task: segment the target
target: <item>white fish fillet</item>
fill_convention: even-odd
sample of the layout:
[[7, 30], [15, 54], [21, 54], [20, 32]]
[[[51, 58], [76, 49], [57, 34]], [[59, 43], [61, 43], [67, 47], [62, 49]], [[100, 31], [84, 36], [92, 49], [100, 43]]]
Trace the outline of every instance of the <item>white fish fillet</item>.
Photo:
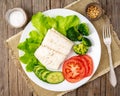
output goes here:
[[50, 48], [63, 54], [68, 55], [73, 45], [73, 42], [68, 39], [64, 36], [52, 28], [53, 29], [48, 30], [48, 31], [42, 43], [42, 45], [46, 46]]
[[44, 65], [48, 68], [53, 69], [58, 69], [60, 65], [64, 60], [66, 57], [66, 56], [51, 49], [45, 46], [42, 46], [42, 45], [36, 50], [35, 54], [34, 54], [37, 59]]
[[55, 30], [54, 29], [50, 29], [50, 31], [49, 29], [40, 47], [36, 50], [34, 54], [37, 59], [44, 65], [48, 68], [52, 69], [56, 69], [55, 70], [59, 68], [60, 64], [62, 64], [62, 63], [69, 53], [70, 52], [73, 45], [73, 42], [68, 39], [64, 36]]

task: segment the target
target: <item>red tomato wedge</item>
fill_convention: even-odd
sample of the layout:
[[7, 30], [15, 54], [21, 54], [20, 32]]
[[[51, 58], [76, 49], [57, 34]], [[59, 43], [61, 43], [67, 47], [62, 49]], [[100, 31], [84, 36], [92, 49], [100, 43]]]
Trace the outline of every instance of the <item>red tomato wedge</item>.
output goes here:
[[62, 68], [63, 74], [65, 79], [70, 82], [73, 83], [77, 82], [86, 77], [91, 75], [93, 71], [93, 63], [91, 57], [87, 55], [77, 55], [79, 56], [74, 56], [65, 61]]

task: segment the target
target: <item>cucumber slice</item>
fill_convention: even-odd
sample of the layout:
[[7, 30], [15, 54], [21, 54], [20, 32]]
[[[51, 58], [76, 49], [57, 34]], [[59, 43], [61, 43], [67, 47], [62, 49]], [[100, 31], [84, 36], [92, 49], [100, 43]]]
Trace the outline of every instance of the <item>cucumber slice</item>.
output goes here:
[[38, 76], [42, 81], [42, 73], [47, 70], [43, 69], [39, 72]]
[[40, 65], [36, 66], [35, 65], [34, 71], [35, 75], [40, 79], [42, 78], [38, 75], [40, 74], [42, 70], [46, 70], [47, 69], [43, 66], [38, 66]]
[[58, 71], [54, 72], [51, 72], [47, 75], [46, 80], [48, 83], [52, 84], [56, 84], [61, 83], [64, 79], [63, 74], [60, 72], [56, 72]]
[[46, 79], [47, 75], [52, 71], [47, 70], [42, 73], [42, 78], [40, 78], [44, 81], [46, 81]]
[[34, 67], [34, 71], [36, 68], [42, 67], [40, 68], [45, 68], [45, 67], [41, 65], [38, 65]]
[[35, 74], [36, 73], [40, 73], [38, 72], [43, 69], [45, 70], [46, 68], [42, 66], [36, 66], [34, 69]]
[[57, 84], [63, 81], [64, 79], [64, 78], [62, 73], [58, 71], [51, 71], [47, 70], [44, 66], [38, 65], [36, 67], [35, 65], [33, 72], [34, 70], [35, 75], [41, 80], [51, 84]]

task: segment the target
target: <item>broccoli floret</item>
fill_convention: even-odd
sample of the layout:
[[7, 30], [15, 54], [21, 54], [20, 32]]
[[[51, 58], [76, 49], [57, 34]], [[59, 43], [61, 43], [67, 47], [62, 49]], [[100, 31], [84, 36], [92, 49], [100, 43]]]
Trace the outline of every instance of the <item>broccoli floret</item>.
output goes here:
[[77, 38], [78, 41], [82, 41], [83, 35], [81, 33]]
[[82, 39], [82, 44], [83, 44], [89, 47], [93, 44], [91, 42], [88, 38], [84, 37]]
[[87, 36], [90, 34], [89, 31], [88, 25], [86, 23], [82, 23], [78, 25], [77, 28], [80, 34]]
[[79, 44], [77, 44], [73, 46], [73, 49], [76, 54], [78, 54], [82, 55], [86, 54], [89, 48], [89, 47], [81, 43]]
[[[74, 28], [76, 27], [72, 27], [70, 28], [65, 32], [67, 32], [67, 36], [66, 34], [67, 38], [68, 38], [73, 41], [78, 41], [78, 37], [80, 36], [80, 33]], [[81, 38], [79, 38], [79, 39], [80, 39]]]

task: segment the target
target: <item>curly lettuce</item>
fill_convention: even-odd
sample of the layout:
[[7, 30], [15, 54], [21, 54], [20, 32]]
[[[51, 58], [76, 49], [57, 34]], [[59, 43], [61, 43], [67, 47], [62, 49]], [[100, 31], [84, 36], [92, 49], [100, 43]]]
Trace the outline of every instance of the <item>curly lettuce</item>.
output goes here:
[[46, 16], [40, 12], [36, 13], [38, 14], [33, 15], [32, 20], [31, 20], [33, 25], [38, 31], [43, 33], [45, 35], [47, 33], [48, 29], [53, 28], [60, 32], [62, 34], [66, 36], [66, 29], [67, 31], [70, 27], [78, 25], [80, 22], [79, 18], [75, 15], [70, 15], [65, 17], [61, 16], [52, 17]]
[[34, 55], [35, 50], [39, 47], [42, 42], [42, 41], [44, 37], [41, 33], [40, 35], [37, 31], [31, 31], [29, 34], [29, 38], [28, 38], [23, 42], [19, 43], [18, 48], [19, 49], [23, 51], [24, 51], [25, 54], [24, 55], [20, 57], [20, 61], [25, 64], [26, 64], [26, 70], [30, 72], [33, 71], [34, 67], [35, 66], [41, 63], [36, 59], [36, 57]]

